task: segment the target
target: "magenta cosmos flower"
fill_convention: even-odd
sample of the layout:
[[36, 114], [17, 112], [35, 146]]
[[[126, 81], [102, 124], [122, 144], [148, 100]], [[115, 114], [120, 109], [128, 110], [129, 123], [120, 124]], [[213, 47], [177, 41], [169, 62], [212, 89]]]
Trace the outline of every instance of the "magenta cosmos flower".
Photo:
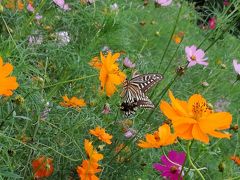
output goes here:
[[193, 65], [200, 64], [206, 66], [208, 65], [208, 62], [206, 62], [207, 58], [206, 56], [205, 58], [205, 52], [201, 49], [196, 49], [198, 48], [194, 45], [190, 46], [188, 46], [185, 48], [185, 52], [187, 57], [187, 59], [189, 62], [188, 67], [195, 66]]
[[155, 0], [155, 3], [161, 6], [169, 6], [172, 2], [172, 0]]
[[153, 164], [153, 168], [161, 173], [161, 175], [164, 179], [177, 180], [183, 180], [182, 175], [180, 175], [183, 163], [184, 163], [186, 156], [187, 155], [183, 152], [177, 152], [173, 150], [169, 151], [167, 158], [165, 155], [161, 156], [161, 163], [155, 163]]
[[213, 30], [216, 28], [216, 19], [217, 18], [213, 17], [211, 18], [210, 18], [208, 22], [209, 26], [210, 29]]
[[235, 70], [238, 75], [240, 75], [240, 64], [238, 64], [238, 62], [235, 58], [233, 61], [233, 65]]

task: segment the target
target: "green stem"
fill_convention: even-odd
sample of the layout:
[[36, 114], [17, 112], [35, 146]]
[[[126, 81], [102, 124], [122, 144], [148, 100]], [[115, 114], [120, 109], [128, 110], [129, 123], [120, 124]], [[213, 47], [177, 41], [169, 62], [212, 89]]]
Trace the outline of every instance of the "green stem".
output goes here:
[[206, 180], [205, 179], [199, 170], [193, 163], [191, 159], [190, 150], [192, 142], [191, 140], [188, 144], [187, 149], [187, 156], [188, 160], [191, 165], [195, 170], [198, 174], [202, 180]]

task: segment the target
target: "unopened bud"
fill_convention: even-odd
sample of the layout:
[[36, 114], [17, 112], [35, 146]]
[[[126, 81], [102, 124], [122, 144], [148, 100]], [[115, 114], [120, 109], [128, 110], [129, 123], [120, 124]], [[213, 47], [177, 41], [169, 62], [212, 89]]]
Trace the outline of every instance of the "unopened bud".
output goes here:
[[185, 72], [185, 70], [183, 66], [179, 66], [176, 71], [179, 76], [182, 76]]
[[209, 85], [209, 83], [205, 81], [200, 84], [204, 87], [208, 87]]
[[17, 105], [22, 105], [23, 104], [25, 100], [24, 99], [21, 95], [17, 95], [14, 100]]
[[225, 163], [221, 162], [218, 166], [219, 171], [222, 172], [224, 171], [225, 167]]
[[220, 64], [220, 66], [222, 69], [226, 69], [227, 68], [225, 64]]
[[4, 9], [4, 8], [0, 3], [0, 13], [2, 13]]

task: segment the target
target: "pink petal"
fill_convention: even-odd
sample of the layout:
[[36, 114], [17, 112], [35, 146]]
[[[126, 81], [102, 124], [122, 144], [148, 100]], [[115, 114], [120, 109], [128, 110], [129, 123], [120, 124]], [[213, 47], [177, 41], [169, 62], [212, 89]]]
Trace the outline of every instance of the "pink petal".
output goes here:
[[34, 10], [35, 10], [31, 4], [28, 4], [27, 9], [29, 12], [34, 12]]
[[191, 67], [197, 64], [197, 62], [195, 61], [191, 61], [188, 65], [188, 67]]
[[163, 171], [168, 171], [169, 167], [167, 167], [159, 163], [155, 163], [154, 162], [153, 167], [155, 170], [165, 172]]
[[195, 54], [197, 60], [198, 59], [203, 59], [205, 55], [205, 53], [202, 49], [198, 49]]
[[238, 64], [236, 59], [233, 60], [233, 65], [236, 72], [236, 73], [240, 74], [240, 64]]
[[202, 61], [197, 61], [197, 63], [205, 66], [208, 66], [208, 62]]

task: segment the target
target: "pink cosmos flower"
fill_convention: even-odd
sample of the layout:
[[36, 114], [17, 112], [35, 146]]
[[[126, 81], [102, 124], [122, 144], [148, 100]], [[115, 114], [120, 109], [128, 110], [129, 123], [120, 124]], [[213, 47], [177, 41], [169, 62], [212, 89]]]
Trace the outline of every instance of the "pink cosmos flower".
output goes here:
[[29, 3], [27, 7], [27, 10], [30, 12], [34, 12], [35, 8], [34, 10], [33, 6]]
[[216, 28], [216, 19], [217, 18], [213, 17], [211, 18], [210, 18], [208, 22], [209, 26], [210, 29], [213, 30]]
[[65, 3], [65, 0], [53, 0], [54, 3], [58, 6], [65, 11], [71, 10], [71, 9], [67, 3]]
[[135, 136], [136, 132], [134, 129], [130, 128], [128, 129], [127, 130], [124, 134], [124, 135], [127, 139], [131, 138]]
[[234, 59], [233, 61], [233, 65], [235, 70], [238, 75], [240, 75], [240, 64], [238, 64], [238, 60]]
[[187, 46], [185, 49], [185, 51], [187, 58], [187, 59], [189, 62], [188, 67], [195, 66], [193, 65], [200, 64], [206, 66], [208, 65], [208, 62], [204, 62], [209, 58], [205, 57], [205, 52], [201, 49], [196, 49], [198, 48], [194, 45], [191, 46]]
[[164, 6], [169, 6], [172, 2], [172, 0], [155, 0], [155, 2], [157, 5]]
[[180, 179], [181, 180], [183, 179], [182, 175], [180, 175], [183, 163], [184, 163], [186, 156], [187, 155], [183, 152], [177, 152], [173, 150], [169, 151], [167, 158], [165, 155], [161, 156], [161, 163], [155, 163], [153, 164], [153, 168], [161, 173], [161, 176], [165, 179], [176, 180]]
[[132, 63], [130, 59], [127, 57], [123, 60], [123, 65], [128, 68], [135, 68], [136, 64], [135, 66], [135, 63]]
[[[27, 10], [30, 12], [34, 13], [35, 9], [30, 3], [29, 3], [27, 7]], [[38, 13], [37, 13], [35, 17], [36, 20], [40, 20], [43, 16]]]

